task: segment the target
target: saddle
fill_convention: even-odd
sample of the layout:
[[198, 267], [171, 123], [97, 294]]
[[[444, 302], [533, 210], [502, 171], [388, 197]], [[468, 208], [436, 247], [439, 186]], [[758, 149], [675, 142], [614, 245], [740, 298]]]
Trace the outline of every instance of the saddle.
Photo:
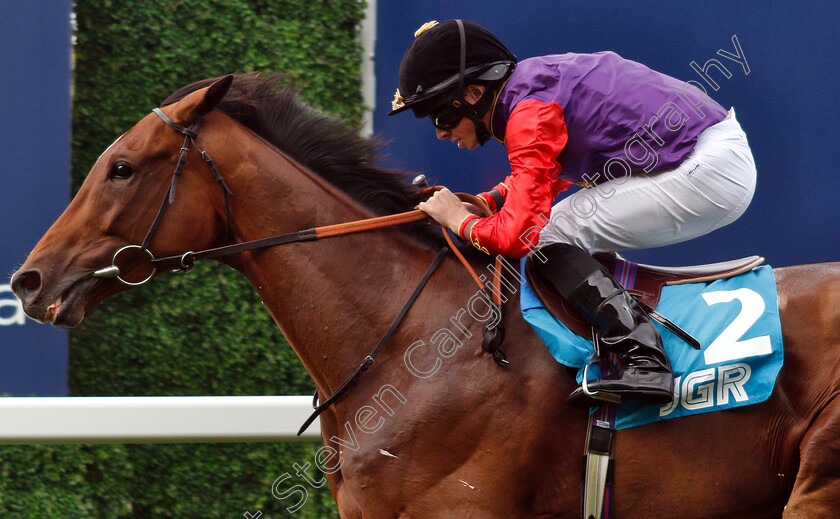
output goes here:
[[[764, 262], [764, 257], [755, 256], [719, 263], [680, 267], [664, 267], [633, 263], [616, 254], [596, 254], [592, 256], [602, 264], [631, 295], [647, 308], [650, 315], [694, 348], [700, 348], [699, 342], [665, 318], [654, 311], [659, 301], [663, 286], [705, 282], [728, 278], [745, 273]], [[583, 481], [581, 509], [584, 518], [611, 517], [613, 459], [613, 448], [616, 420], [616, 400], [606, 400], [589, 418], [583, 468]], [[548, 310], [572, 331], [585, 338], [597, 340], [581, 312], [557, 293], [552, 284], [540, 275], [536, 266], [535, 252], [527, 257], [524, 267], [526, 278], [533, 292]], [[583, 380], [588, 378], [584, 369]]]
[[[656, 309], [663, 286], [714, 281], [718, 279], [725, 279], [747, 272], [764, 262], [764, 258], [760, 256], [753, 256], [724, 262], [694, 266], [672, 267], [665, 267], [634, 263], [626, 260], [617, 254], [598, 253], [592, 256], [597, 260], [625, 287], [630, 294], [650, 309]], [[527, 257], [525, 264], [526, 277], [533, 291], [549, 312], [574, 332], [586, 338], [591, 338], [592, 334], [591, 327], [577, 308], [563, 299], [555, 290], [552, 284], [539, 274], [534, 264], [534, 252]]]

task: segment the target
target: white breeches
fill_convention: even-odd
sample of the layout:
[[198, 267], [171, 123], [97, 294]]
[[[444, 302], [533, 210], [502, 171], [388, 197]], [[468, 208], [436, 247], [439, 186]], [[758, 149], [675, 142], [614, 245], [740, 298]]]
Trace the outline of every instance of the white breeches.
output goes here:
[[602, 183], [591, 189], [583, 189], [563, 199], [552, 208], [550, 219], [540, 234], [539, 247], [555, 243], [575, 244], [590, 253], [652, 248], [677, 243], [701, 236], [733, 222], [743, 214], [753, 197], [756, 183], [756, 167], [746, 136], [731, 109], [729, 118], [706, 129], [699, 137], [695, 148], [677, 168], [648, 174], [641, 172]]

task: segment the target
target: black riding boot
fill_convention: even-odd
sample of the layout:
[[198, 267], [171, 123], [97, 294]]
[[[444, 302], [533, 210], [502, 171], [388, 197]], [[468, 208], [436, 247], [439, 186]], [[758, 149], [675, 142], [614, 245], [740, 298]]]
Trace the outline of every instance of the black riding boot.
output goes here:
[[[601, 345], [618, 356], [618, 372], [587, 384], [589, 391], [593, 393], [599, 391], [618, 394], [623, 398], [639, 399], [649, 403], [663, 405], [673, 400], [673, 374], [658, 331], [645, 311], [601, 265], [580, 248], [564, 244], [546, 246], [540, 250], [550, 260], [539, 269], [553, 283], [564, 298], [578, 307], [599, 335]], [[572, 392], [568, 398], [569, 404], [578, 407], [589, 407], [600, 403], [585, 394], [582, 387]]]
[[[619, 369], [617, 373], [586, 384], [590, 392], [601, 391], [618, 394], [624, 398], [639, 399], [652, 404], [666, 404], [673, 400], [673, 374], [658, 331], [647, 314], [604, 268], [593, 273], [581, 282], [571, 295], [570, 300], [582, 310], [599, 335], [601, 344], [618, 356]], [[589, 407], [597, 402], [585, 394], [582, 387], [569, 394], [568, 404], [579, 407]]]

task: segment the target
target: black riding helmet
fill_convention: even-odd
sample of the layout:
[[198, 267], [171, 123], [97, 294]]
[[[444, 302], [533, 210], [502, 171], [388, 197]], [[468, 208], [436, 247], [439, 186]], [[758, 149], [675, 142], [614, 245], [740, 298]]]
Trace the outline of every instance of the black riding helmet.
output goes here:
[[490, 84], [503, 80], [509, 74], [516, 62], [516, 57], [488, 30], [476, 23], [465, 20], [448, 20], [441, 23], [429, 22], [415, 32], [415, 39], [404, 54], [399, 71], [399, 88], [392, 104], [393, 110], [387, 115], [394, 115], [410, 108], [418, 119], [431, 116], [436, 126], [445, 129], [453, 127], [464, 116], [470, 118], [476, 126], [478, 140], [482, 145], [491, 137], [482, 120], [492, 104], [492, 96], [483, 96], [474, 106], [463, 100], [463, 91], [468, 82]]

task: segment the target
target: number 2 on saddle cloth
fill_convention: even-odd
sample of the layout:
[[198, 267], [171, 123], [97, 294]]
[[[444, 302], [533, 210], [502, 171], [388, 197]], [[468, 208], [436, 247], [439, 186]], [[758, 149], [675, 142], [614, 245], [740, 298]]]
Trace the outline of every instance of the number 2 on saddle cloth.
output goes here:
[[[677, 268], [655, 267], [633, 263], [615, 255], [596, 255], [598, 259], [634, 297], [657, 311], [690, 336], [686, 339], [667, 326], [660, 327], [663, 343], [673, 367], [675, 379], [674, 400], [665, 406], [646, 405], [637, 401], [628, 401], [617, 406], [615, 429], [625, 429], [656, 421], [758, 403], [769, 398], [783, 361], [782, 341], [775, 280], [772, 268], [761, 265], [763, 258], [756, 256], [717, 264]], [[541, 337], [556, 361], [579, 370], [577, 377], [579, 384], [593, 351], [591, 328], [571, 305], [566, 304], [525, 260], [522, 260], [523, 282], [520, 303], [523, 316]], [[699, 342], [700, 349], [688, 348], [692, 336]], [[553, 315], [546, 307], [562, 316], [562, 321]], [[600, 377], [596, 368], [589, 371]]]

